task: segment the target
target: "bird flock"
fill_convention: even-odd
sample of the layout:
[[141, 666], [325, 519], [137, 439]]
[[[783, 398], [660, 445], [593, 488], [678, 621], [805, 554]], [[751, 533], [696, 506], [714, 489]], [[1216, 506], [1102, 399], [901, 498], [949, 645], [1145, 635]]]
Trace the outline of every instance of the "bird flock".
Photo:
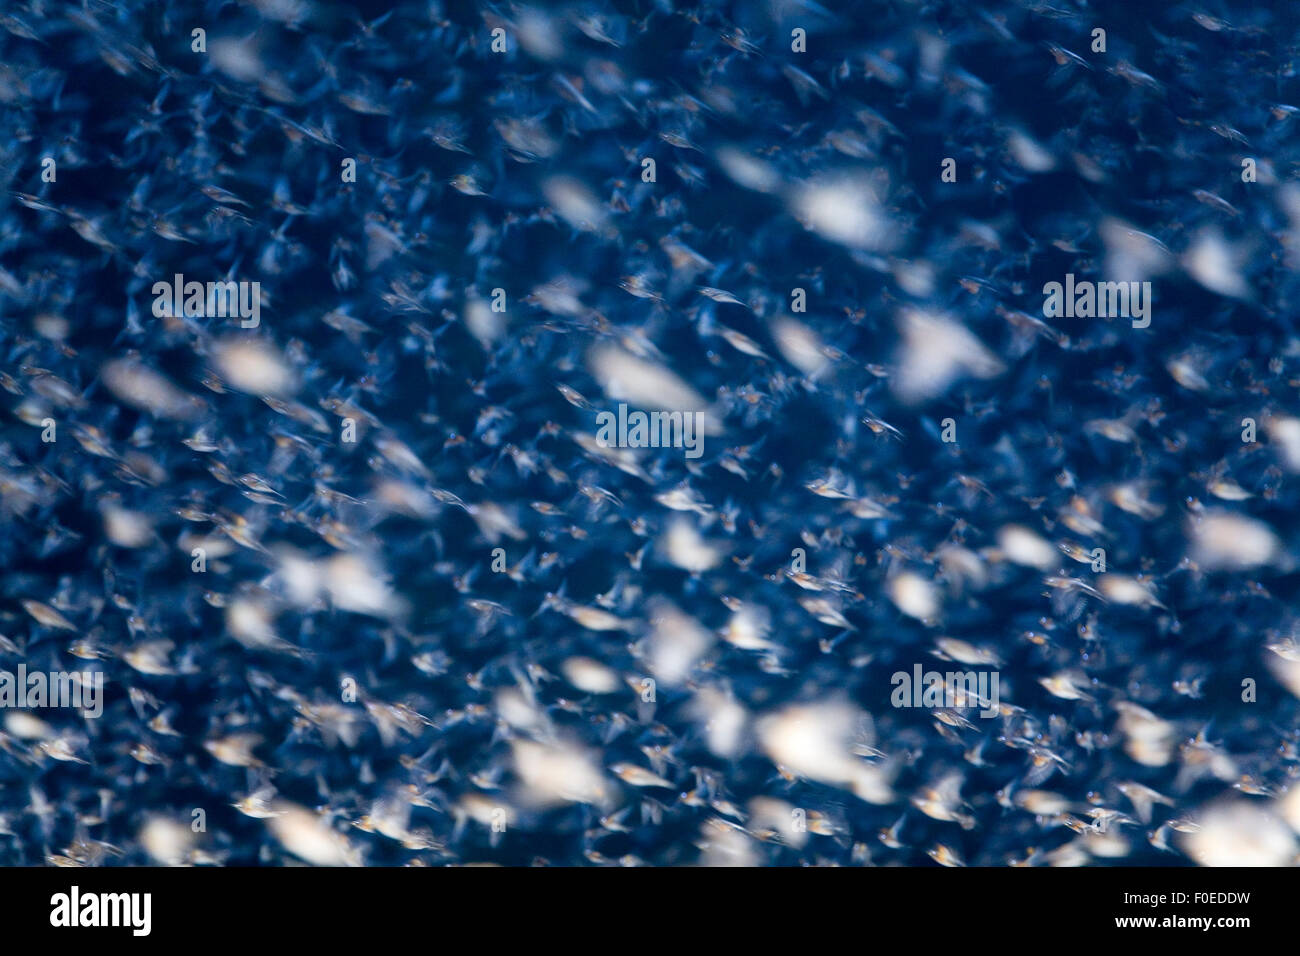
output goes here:
[[[147, 4], [15, 0], [0, 23], [0, 671], [101, 678], [103, 708], [0, 706], [0, 863], [35, 865], [1294, 865], [1300, 857], [1300, 333], [1300, 20], [1284, 7], [1031, 0], [817, 4], [811, 0], [329, 4], [308, 0]], [[997, 698], [898, 706], [895, 673], [995, 671]], [[1147, 283], [1149, 318], [1044, 307], [1046, 285]], [[603, 436], [597, 423], [621, 409], [693, 415], [698, 449]]]

